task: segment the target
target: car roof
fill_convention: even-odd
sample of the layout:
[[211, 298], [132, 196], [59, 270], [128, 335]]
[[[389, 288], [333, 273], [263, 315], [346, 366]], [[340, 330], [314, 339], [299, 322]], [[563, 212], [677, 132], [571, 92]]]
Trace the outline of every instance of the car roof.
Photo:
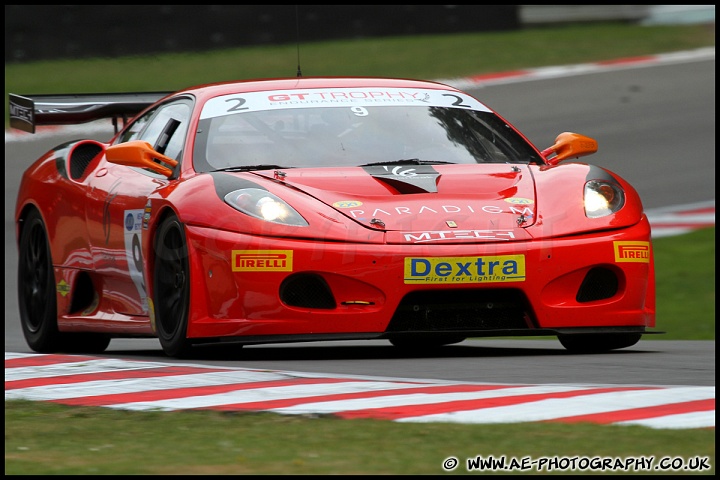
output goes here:
[[454, 87], [431, 81], [394, 78], [370, 77], [289, 77], [283, 78], [244, 80], [200, 85], [182, 90], [175, 94], [192, 94], [201, 99], [205, 99], [240, 92], [250, 92], [276, 90], [291, 90], [317, 88], [401, 88], [412, 88], [439, 89], [456, 91]]

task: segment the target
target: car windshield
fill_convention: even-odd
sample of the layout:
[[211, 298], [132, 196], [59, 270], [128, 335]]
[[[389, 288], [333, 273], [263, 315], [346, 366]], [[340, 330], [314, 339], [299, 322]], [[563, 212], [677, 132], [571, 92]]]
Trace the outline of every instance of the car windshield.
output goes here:
[[[471, 97], [457, 93], [432, 90], [416, 92], [383, 92], [385, 99], [351, 98], [347, 101], [338, 101], [338, 91], [347, 97], [347, 89], [335, 89], [333, 101], [322, 101], [328, 94], [311, 102], [306, 92], [300, 100], [273, 91], [222, 97], [209, 101], [203, 110], [195, 144], [194, 161], [196, 171], [273, 169], [278, 168], [356, 166], [375, 164], [406, 163], [424, 164], [443, 163], [471, 164], [478, 163], [543, 163], [537, 153], [526, 140], [486, 107]], [[411, 100], [399, 101], [393, 95], [411, 95]], [[283, 102], [276, 98], [291, 99]]]

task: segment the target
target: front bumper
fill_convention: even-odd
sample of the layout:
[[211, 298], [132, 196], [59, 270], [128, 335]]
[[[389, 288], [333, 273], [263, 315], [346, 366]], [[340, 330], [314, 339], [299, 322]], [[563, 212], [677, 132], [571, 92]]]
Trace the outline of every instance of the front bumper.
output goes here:
[[392, 334], [412, 332], [459, 332], [467, 336], [522, 335], [544, 335], [566, 331], [642, 331], [655, 325], [655, 282], [649, 223], [645, 220], [630, 228], [570, 237], [501, 243], [409, 245], [335, 243], [279, 238], [273, 239], [187, 226], [191, 267], [191, 299], [188, 338], [231, 340], [247, 343], [320, 339], [383, 338]]

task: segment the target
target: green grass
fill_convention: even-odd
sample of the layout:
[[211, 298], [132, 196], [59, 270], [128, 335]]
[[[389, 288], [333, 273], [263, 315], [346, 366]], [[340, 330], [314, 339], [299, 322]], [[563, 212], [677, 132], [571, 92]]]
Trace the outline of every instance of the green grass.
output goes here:
[[[267, 413], [226, 413], [205, 411], [175, 412], [131, 412], [95, 407], [73, 407], [24, 401], [5, 401], [5, 474], [44, 475], [118, 474], [178, 475], [321, 474], [403, 474], [444, 474], [442, 463], [447, 457], [456, 456], [462, 463], [453, 473], [467, 473], [465, 460], [479, 456], [549, 458], [598, 457], [626, 459], [630, 457], [682, 457], [685, 461], [705, 456], [713, 468], [702, 473], [715, 473], [715, 429], [687, 430], [651, 430], [644, 427], [552, 424], [540, 423], [485, 425], [399, 423], [379, 420], [344, 420], [326, 417], [285, 416]], [[512, 473], [538, 473], [534, 470]]]
[[[300, 61], [304, 76], [346, 75], [407, 77], [433, 80], [535, 67], [571, 64], [693, 49], [715, 45], [714, 26], [700, 25], [660, 26], [640, 26], [610, 23], [522, 30], [507, 32], [491, 32], [444, 35], [410, 36], [307, 43], [299, 45]], [[298, 45], [246, 47], [209, 52], [198, 52], [132, 57], [14, 63], [5, 64], [5, 116], [7, 125], [7, 94], [86, 93], [125, 91], [171, 91], [199, 84], [230, 80], [284, 76], [295, 76], [298, 62]]]
[[715, 340], [715, 228], [707, 228], [684, 235], [655, 239], [653, 243], [655, 258], [657, 309], [656, 328], [667, 333], [651, 337], [652, 339], [685, 340]]
[[[638, 427], [536, 423], [496, 425], [408, 424], [376, 420], [345, 420], [268, 414], [201, 412], [131, 412], [89, 407], [69, 407], [43, 402], [5, 401], [5, 475], [86, 474], [444, 474], [442, 460], [454, 455], [462, 464], [453, 473], [466, 473], [464, 459], [490, 455], [523, 458], [588, 456], [626, 459], [630, 457], [708, 457], [713, 469], [699, 473], [714, 473], [715, 429], [660, 430]], [[438, 79], [532, 67], [578, 63], [715, 46], [714, 26], [668, 26], [644, 27], [622, 24], [605, 24], [510, 32], [355, 40], [342, 42], [302, 44], [300, 52], [304, 75], [375, 75]], [[282, 46], [242, 48], [216, 52], [86, 61], [43, 62], [5, 65], [6, 93], [64, 93], [171, 90], [202, 83], [234, 79], [295, 75], [297, 45]], [[661, 238], [653, 241], [657, 276], [657, 329], [668, 332], [652, 339], [715, 340], [715, 229], [711, 228], [678, 237]], [[657, 471], [653, 473], [697, 473]]]

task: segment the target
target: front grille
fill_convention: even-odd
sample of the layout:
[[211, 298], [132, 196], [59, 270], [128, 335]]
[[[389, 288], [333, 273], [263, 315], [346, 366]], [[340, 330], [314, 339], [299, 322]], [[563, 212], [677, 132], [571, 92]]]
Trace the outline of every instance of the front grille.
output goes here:
[[304, 308], [329, 309], [336, 309], [336, 302], [332, 293], [327, 283], [321, 276], [314, 274], [296, 274], [290, 276], [283, 281], [280, 287], [280, 300], [289, 306]]
[[484, 289], [480, 290], [426, 291], [412, 292], [404, 297], [385, 332], [440, 331], [477, 331], [507, 329], [529, 329], [526, 319], [529, 315], [528, 303], [522, 292], [510, 289]]
[[576, 295], [576, 301], [581, 303], [605, 299], [612, 297], [617, 293], [619, 284], [617, 275], [611, 269], [600, 267], [594, 267], [586, 275]]

